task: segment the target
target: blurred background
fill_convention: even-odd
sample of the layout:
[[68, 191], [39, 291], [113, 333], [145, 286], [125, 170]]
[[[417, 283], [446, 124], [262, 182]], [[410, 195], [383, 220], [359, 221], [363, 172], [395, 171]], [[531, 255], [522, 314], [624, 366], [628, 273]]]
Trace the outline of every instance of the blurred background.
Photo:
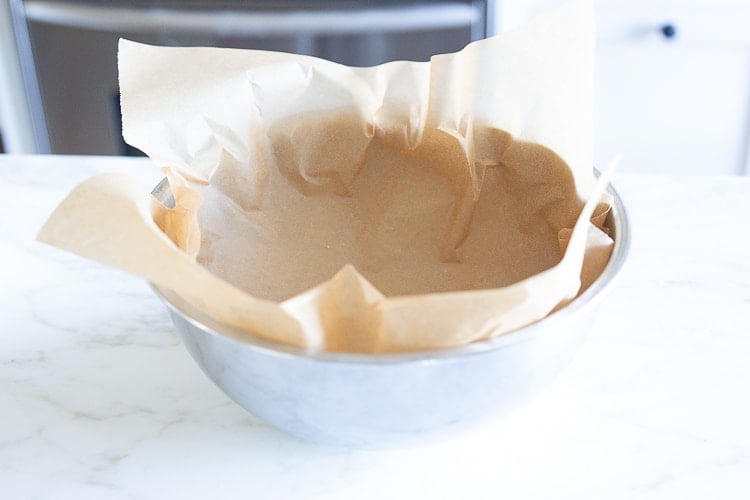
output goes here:
[[[9, 153], [137, 155], [121, 140], [116, 65], [116, 45], [119, 37], [161, 45], [184, 46], [219, 46], [275, 50], [314, 55], [350, 65], [367, 66], [395, 59], [427, 60], [432, 54], [457, 51], [470, 42], [517, 27], [561, 0], [467, 0], [463, 1], [317, 0], [0, 0], [0, 134], [2, 151]], [[596, 164], [602, 166], [614, 155], [623, 154], [623, 169], [634, 171], [750, 175], [750, 1], [742, 0], [597, 0], [597, 61], [595, 83], [595, 138]]]

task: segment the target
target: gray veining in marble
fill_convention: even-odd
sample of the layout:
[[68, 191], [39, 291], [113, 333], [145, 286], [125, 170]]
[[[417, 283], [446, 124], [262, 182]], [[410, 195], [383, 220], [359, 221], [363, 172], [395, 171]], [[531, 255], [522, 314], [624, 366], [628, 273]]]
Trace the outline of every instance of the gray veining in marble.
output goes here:
[[511, 416], [473, 434], [429, 447], [390, 451], [350, 451], [304, 443], [270, 428], [238, 407], [209, 382], [178, 341], [166, 311], [144, 282], [124, 274], [38, 244], [32, 239], [47, 214], [75, 183], [100, 170], [130, 171], [152, 187], [161, 176], [146, 160], [0, 156], [0, 489], [2, 498], [148, 499], [175, 498], [309, 498], [316, 499], [447, 498], [750, 499], [750, 295], [750, 179], [622, 174], [613, 181], [628, 205], [634, 231], [631, 258], [618, 285], [601, 308], [596, 325], [572, 364], [544, 394]]

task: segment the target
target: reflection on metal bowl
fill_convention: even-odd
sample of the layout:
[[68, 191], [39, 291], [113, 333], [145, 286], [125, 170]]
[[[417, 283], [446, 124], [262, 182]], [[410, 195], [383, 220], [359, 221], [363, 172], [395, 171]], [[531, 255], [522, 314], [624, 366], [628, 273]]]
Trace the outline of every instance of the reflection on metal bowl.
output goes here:
[[[371, 448], [401, 446], [428, 441], [499, 418], [516, 409], [541, 392], [571, 360], [590, 328], [599, 304], [611, 288], [625, 261], [628, 252], [630, 231], [625, 210], [619, 195], [610, 187], [614, 200], [609, 222], [615, 241], [610, 261], [600, 277], [581, 295], [565, 307], [536, 323], [496, 338], [456, 348], [414, 353], [372, 355], [313, 352], [256, 338], [243, 333], [229, 331], [198, 312], [171, 291], [155, 288], [156, 293], [166, 302], [176, 328], [189, 352], [213, 382], [242, 407], [268, 423], [294, 436], [326, 444]], [[170, 196], [165, 181], [153, 193], [164, 202]]]

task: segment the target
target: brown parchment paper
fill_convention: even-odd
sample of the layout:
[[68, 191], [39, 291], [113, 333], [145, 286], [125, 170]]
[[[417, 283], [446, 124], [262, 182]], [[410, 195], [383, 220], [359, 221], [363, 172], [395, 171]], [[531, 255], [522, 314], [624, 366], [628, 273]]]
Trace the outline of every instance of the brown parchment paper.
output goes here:
[[501, 334], [536, 321], [571, 300], [601, 272], [609, 257], [612, 242], [602, 225], [608, 209], [604, 178], [595, 186], [591, 155], [593, 26], [591, 1], [577, 0], [521, 30], [471, 44], [459, 53], [435, 56], [429, 63], [396, 62], [370, 68], [353, 68], [310, 57], [259, 51], [205, 48], [165, 48], [120, 41], [119, 60], [124, 138], [148, 154], [167, 175], [176, 203], [166, 208], [148, 195], [149, 190], [120, 175], [99, 176], [82, 184], [61, 204], [40, 233], [41, 240], [130, 272], [176, 292], [216, 321], [259, 336], [314, 349], [357, 352], [411, 351], [459, 345]]

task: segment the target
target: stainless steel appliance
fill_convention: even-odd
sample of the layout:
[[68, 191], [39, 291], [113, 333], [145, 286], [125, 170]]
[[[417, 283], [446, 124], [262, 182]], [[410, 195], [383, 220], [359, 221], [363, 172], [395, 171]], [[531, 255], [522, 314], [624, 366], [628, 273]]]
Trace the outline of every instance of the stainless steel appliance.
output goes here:
[[156, 44], [178, 46], [221, 46], [285, 51], [314, 55], [346, 64], [368, 66], [395, 59], [426, 60], [433, 54], [456, 51], [469, 42], [492, 34], [494, 0], [435, 1], [413, 0], [408, 2], [355, 0], [260, 1], [222, 0], [218, 1], [194, 0], [9, 0], [35, 145], [37, 153], [82, 154], [132, 154], [121, 140], [116, 67], [116, 44], [120, 37]]

